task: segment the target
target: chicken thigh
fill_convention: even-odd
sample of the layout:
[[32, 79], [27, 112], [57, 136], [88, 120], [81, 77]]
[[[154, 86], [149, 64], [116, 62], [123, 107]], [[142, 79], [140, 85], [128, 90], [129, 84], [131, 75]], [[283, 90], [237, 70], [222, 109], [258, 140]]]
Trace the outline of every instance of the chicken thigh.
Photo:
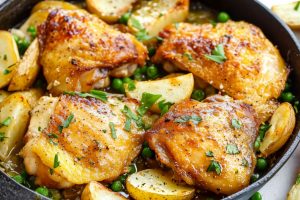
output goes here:
[[109, 75], [116, 77], [124, 77], [132, 75], [138, 65], [144, 65], [147, 55], [147, 48], [133, 36], [129, 34], [120, 32], [112, 28], [96, 17], [82, 10], [52, 10], [47, 19], [38, 29], [38, 36], [40, 48], [40, 63], [43, 67], [44, 75], [48, 83], [48, 88], [53, 94], [57, 95], [65, 91], [80, 91], [87, 92], [94, 88], [101, 88], [106, 87], [109, 83]]
[[[25, 147], [21, 150], [21, 155], [24, 159], [25, 168], [28, 174], [36, 176], [36, 184], [43, 185], [52, 188], [64, 188], [69, 187], [75, 184], [83, 184], [92, 181], [112, 181], [127, 170], [132, 161], [138, 154], [141, 148], [144, 138], [144, 131], [141, 119], [137, 119], [137, 117], [128, 124], [128, 116], [137, 116], [135, 111], [138, 106], [137, 100], [120, 97], [109, 97], [107, 102], [103, 102], [94, 98], [84, 98], [76, 96], [63, 95], [59, 97], [44, 97], [40, 99], [38, 105], [32, 112], [32, 117], [28, 131], [25, 137], [26, 143]], [[151, 122], [151, 118], [146, 121]]]
[[[211, 24], [195, 25], [182, 23], [168, 27], [159, 35], [164, 38], [163, 43], [158, 49], [153, 61], [175, 66], [183, 70], [189, 71], [206, 82], [237, 100], [241, 100], [246, 103], [252, 105], [255, 109], [261, 122], [267, 120], [272, 114], [277, 107], [276, 98], [278, 98], [284, 88], [289, 71], [286, 66], [284, 61], [276, 47], [266, 38], [260, 29], [253, 25], [245, 22], [238, 22], [230, 21], [226, 23], [218, 23], [215, 27]], [[214, 58], [219, 60], [216, 62]]]
[[186, 100], [171, 107], [168, 113], [155, 122], [152, 128], [146, 132], [146, 139], [151, 147], [155, 152], [160, 162], [173, 169], [173, 171], [187, 183], [191, 185], [196, 185], [204, 189], [220, 194], [232, 194], [242, 189], [248, 185], [256, 164], [256, 157], [253, 148], [253, 143], [256, 137], [259, 125], [257, 122], [255, 111], [250, 106], [239, 101], [234, 100], [229, 97], [216, 95], [208, 98], [202, 102], [191, 100]]

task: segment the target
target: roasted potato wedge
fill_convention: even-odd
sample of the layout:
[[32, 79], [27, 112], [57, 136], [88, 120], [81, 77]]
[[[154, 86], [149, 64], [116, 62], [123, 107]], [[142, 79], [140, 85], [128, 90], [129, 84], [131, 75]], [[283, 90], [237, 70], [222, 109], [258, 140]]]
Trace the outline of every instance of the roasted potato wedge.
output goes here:
[[8, 92], [4, 90], [0, 90], [0, 103], [7, 97], [10, 95], [10, 92]]
[[126, 181], [126, 188], [131, 197], [135, 199], [142, 200], [148, 200], [152, 199], [159, 200], [188, 200], [192, 199], [195, 193], [195, 189], [188, 186], [178, 184], [172, 181], [172, 176], [167, 174], [159, 169], [148, 169], [146, 170], [140, 171], [129, 176]]
[[86, 185], [86, 186], [83, 191], [81, 196], [81, 200], [126, 200], [126, 198], [119, 194], [110, 190], [101, 184], [95, 181], [93, 181]]
[[101, 18], [103, 20], [109, 23], [116, 22], [121, 16], [132, 8], [132, 4], [137, 0], [113, 0], [109, 1], [105, 0], [86, 0], [87, 7], [90, 12], [95, 14]]
[[38, 62], [39, 52], [39, 48], [38, 41], [36, 38], [30, 45], [22, 58], [16, 65], [16, 67], [13, 73], [13, 76], [9, 85], [8, 90], [9, 91], [16, 91], [23, 90], [27, 89], [32, 86], [38, 74], [40, 68]]
[[0, 104], [0, 159], [5, 160], [9, 155], [13, 148], [18, 147], [22, 142], [23, 136], [27, 129], [28, 124], [30, 119], [30, 115], [29, 114], [35, 103], [41, 95], [41, 91], [37, 90], [30, 90], [25, 92], [20, 92], [14, 93], [5, 98]]
[[183, 22], [186, 18], [188, 14], [189, 6], [189, 0], [154, 0], [152, 1], [148, 1], [146, 5], [139, 9], [133, 12], [128, 22], [129, 27], [134, 31], [138, 31], [136, 25], [135, 21], [138, 21], [141, 25], [147, 32], [149, 36], [157, 36], [159, 32], [163, 30], [167, 25], [178, 22]]
[[9, 84], [10, 81], [17, 62], [18, 62], [20, 58], [17, 46], [12, 34], [6, 31], [0, 31], [0, 42], [1, 46], [0, 51], [0, 88], [2, 88]]
[[282, 20], [288, 24], [291, 28], [296, 29], [300, 29], [300, 6], [297, 10], [296, 7], [298, 1], [294, 1], [296, 2], [282, 4], [273, 6], [272, 8], [273, 12], [277, 14]]
[[75, 5], [67, 2], [61, 1], [42, 1], [38, 3], [33, 7], [31, 13], [34, 13], [40, 10], [46, 10], [57, 9], [74, 10], [78, 9], [80, 8]]
[[36, 28], [46, 20], [49, 13], [49, 10], [38, 10], [30, 15], [30, 16], [20, 28], [21, 31], [26, 35], [28, 35], [27, 31], [30, 26], [34, 26]]
[[270, 121], [271, 126], [268, 131], [267, 131], [259, 149], [262, 155], [266, 157], [280, 149], [286, 142], [292, 133], [295, 126], [295, 113], [293, 108], [291, 104], [287, 102], [284, 102], [277, 108], [272, 117]]
[[[125, 84], [125, 92], [127, 97], [134, 98], [140, 100], [141, 100], [143, 92], [144, 93], [145, 92], [153, 94], [159, 94], [163, 96], [157, 101], [157, 103], [162, 100], [164, 100], [167, 102], [176, 103], [182, 101], [182, 100], [190, 98], [191, 95], [193, 91], [194, 85], [194, 79], [192, 73], [188, 74], [182, 75], [164, 79], [151, 81], [147, 81], [135, 82], [135, 89], [131, 91], [128, 89], [128, 85]], [[157, 104], [153, 105], [150, 109], [155, 112], [159, 113], [160, 111]]]
[[300, 174], [298, 174], [296, 182], [291, 189], [288, 194], [287, 200], [299, 200], [300, 198]]

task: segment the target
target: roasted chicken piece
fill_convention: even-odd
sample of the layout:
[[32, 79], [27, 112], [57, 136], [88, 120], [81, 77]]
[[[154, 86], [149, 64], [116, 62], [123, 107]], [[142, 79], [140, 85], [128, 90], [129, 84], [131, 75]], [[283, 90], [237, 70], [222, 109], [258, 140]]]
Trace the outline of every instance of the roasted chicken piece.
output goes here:
[[250, 181], [250, 177], [254, 170], [256, 163], [256, 157], [253, 148], [253, 143], [256, 137], [259, 125], [256, 118], [256, 114], [252, 107], [239, 101], [226, 97], [216, 95], [208, 98], [202, 102], [191, 100], [186, 100], [171, 107], [168, 113], [155, 122], [152, 128], [146, 132], [146, 139], [151, 147], [155, 152], [160, 162], [173, 169], [187, 184], [196, 185], [202, 188], [216, 193], [229, 195], [242, 189], [248, 185]]
[[[84, 98], [76, 96], [62, 95], [59, 97], [42, 97], [33, 111], [28, 131], [25, 137], [26, 143], [25, 147], [21, 150], [21, 155], [24, 159], [25, 168], [28, 174], [36, 176], [36, 184], [40, 185], [44, 185], [51, 188], [64, 188], [69, 187], [75, 184], [83, 184], [92, 181], [112, 181], [127, 170], [129, 165], [138, 154], [141, 148], [144, 137], [144, 131], [140, 123], [130, 120], [129, 129], [125, 129], [125, 123], [128, 117], [125, 113], [133, 112], [129, 115], [136, 115], [135, 111], [138, 105], [137, 100], [120, 97], [109, 97], [106, 103], [94, 98]], [[147, 122], [151, 121], [150, 117]]]
[[58, 9], [50, 12], [46, 22], [39, 26], [38, 31], [38, 36], [40, 48], [40, 63], [43, 67], [44, 75], [48, 83], [48, 88], [55, 95], [62, 93], [64, 91], [89, 91], [94, 88], [102, 88], [109, 85], [109, 75], [117, 77], [123, 77], [132, 75], [135, 69], [139, 65], [144, 65], [147, 55], [147, 51], [146, 47], [130, 34], [122, 33], [114, 29], [96, 17], [82, 10], [62, 10]]
[[[203, 80], [237, 100], [241, 100], [248, 104], [253, 105], [258, 114], [260, 121], [264, 121], [269, 118], [277, 107], [276, 100], [284, 88], [289, 71], [286, 66], [284, 61], [276, 47], [267, 39], [259, 28], [249, 23], [230, 21], [226, 23], [218, 23], [215, 27], [211, 24], [195, 25], [185, 23], [169, 26], [159, 35], [164, 38], [163, 43], [158, 49], [153, 59], [154, 62], [164, 63], [170, 69], [170, 64], [183, 70], [189, 71]], [[212, 55], [215, 57], [222, 54], [222, 44], [224, 49], [225, 59], [219, 63], [207, 57]], [[216, 50], [217, 46], [221, 47]]]

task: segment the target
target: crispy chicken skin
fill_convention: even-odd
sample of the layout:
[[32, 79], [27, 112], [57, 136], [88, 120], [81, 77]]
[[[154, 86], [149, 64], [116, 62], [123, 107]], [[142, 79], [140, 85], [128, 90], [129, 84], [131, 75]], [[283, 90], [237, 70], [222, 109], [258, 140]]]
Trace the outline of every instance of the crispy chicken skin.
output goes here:
[[[160, 162], [171, 168], [187, 183], [191, 185], [196, 185], [204, 189], [214, 192], [228, 195], [236, 192], [242, 189], [248, 185], [256, 163], [256, 157], [253, 148], [253, 143], [256, 137], [259, 124], [257, 122], [255, 111], [248, 105], [227, 97], [216, 95], [208, 98], [202, 102], [191, 100], [186, 100], [171, 107], [168, 113], [155, 122], [152, 128], [146, 132], [146, 139], [151, 147], [155, 152]], [[214, 171], [207, 171], [212, 160], [218, 162], [221, 167], [221, 172], [219, 175]], [[201, 117], [202, 121], [197, 124], [197, 121], [190, 120], [186, 122], [177, 122], [185, 116]], [[227, 151], [234, 146], [239, 150], [234, 155], [227, 152]], [[232, 120], [237, 120], [242, 123], [240, 128], [234, 127]], [[205, 155], [212, 151], [213, 156]]]
[[[83, 184], [92, 181], [111, 181], [127, 171], [129, 165], [138, 154], [141, 148], [144, 138], [144, 130], [138, 128], [136, 124], [132, 122], [130, 131], [124, 130], [126, 117], [122, 112], [125, 105], [134, 113], [138, 105], [137, 100], [120, 97], [110, 97], [106, 103], [93, 98], [83, 98], [76, 96], [61, 95], [60, 97], [45, 97], [41, 98], [37, 106], [32, 112], [32, 117], [28, 131], [25, 137], [26, 144], [20, 153], [23, 158], [26, 170], [29, 174], [37, 176], [35, 184], [44, 185], [51, 188], [64, 188], [69, 187], [75, 184]], [[69, 120], [69, 126], [64, 128], [60, 131], [59, 129], [72, 114], [74, 119]], [[55, 168], [55, 154], [58, 158], [59, 166]], [[114, 127], [116, 137], [113, 136], [112, 126]], [[50, 169], [54, 171], [51, 175]]]
[[[163, 62], [174, 65], [179, 68], [190, 72], [237, 100], [241, 100], [248, 104], [253, 105], [258, 114], [260, 121], [264, 121], [269, 118], [277, 107], [275, 100], [280, 94], [284, 88], [289, 71], [286, 66], [284, 61], [276, 47], [267, 39], [259, 28], [249, 23], [230, 21], [226, 23], [218, 23], [215, 27], [211, 24], [195, 25], [184, 23], [169, 26], [159, 35], [164, 38], [163, 44], [158, 49], [153, 59], [154, 62]], [[211, 55], [216, 46], [223, 43], [225, 54], [227, 59], [222, 65], [205, 57], [205, 55]], [[187, 56], [189, 53], [192, 57], [192, 59]]]
[[[101, 88], [105, 85], [109, 84], [108, 76], [111, 70], [113, 76], [129, 76], [138, 65], [144, 65], [147, 55], [147, 50], [145, 46], [134, 38], [132, 35], [120, 32], [112, 28], [96, 17], [82, 10], [58, 10], [51, 11], [45, 23], [38, 27], [38, 37], [40, 48], [40, 63], [43, 67], [43, 71], [48, 84], [48, 88], [53, 94], [57, 95], [65, 91], [88, 91], [94, 88]], [[122, 67], [122, 73], [117, 73], [115, 69]], [[124, 72], [124, 65], [127, 71]]]

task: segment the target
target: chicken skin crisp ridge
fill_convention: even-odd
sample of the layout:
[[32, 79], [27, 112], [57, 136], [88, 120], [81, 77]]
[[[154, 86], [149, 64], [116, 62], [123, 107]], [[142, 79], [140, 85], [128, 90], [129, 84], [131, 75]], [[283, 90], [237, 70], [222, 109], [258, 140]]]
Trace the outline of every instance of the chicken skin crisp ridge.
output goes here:
[[[127, 172], [128, 166], [140, 151], [144, 138], [144, 130], [140, 128], [132, 121], [130, 131], [124, 130], [126, 117], [122, 111], [126, 105], [134, 114], [139, 104], [135, 101], [137, 100], [117, 97], [109, 97], [108, 102], [104, 103], [102, 101], [92, 98], [83, 98], [76, 96], [63, 95], [59, 97], [44, 97], [40, 99], [38, 105], [33, 111], [28, 131], [26, 135], [26, 144], [21, 152], [27, 173], [36, 176], [36, 184], [40, 185], [44, 185], [51, 188], [65, 188], [70, 187], [75, 184], [83, 184], [92, 181], [106, 181], [110, 182], [123, 173]], [[64, 128], [61, 127], [72, 114], [74, 119], [69, 120], [69, 126]], [[56, 154], [60, 165], [54, 168]], [[112, 129], [115, 129], [115, 138], [114, 133]], [[53, 174], [48, 170], [53, 170]], [[152, 120], [147, 119], [148, 122]]]
[[[239, 191], [249, 185], [250, 179], [256, 164], [256, 157], [253, 148], [253, 144], [257, 135], [259, 125], [256, 114], [252, 107], [244, 103], [225, 97], [217, 95], [208, 98], [202, 102], [198, 102], [194, 100], [186, 100], [171, 107], [168, 113], [155, 122], [151, 129], [147, 131], [145, 137], [150, 146], [155, 152], [160, 162], [171, 168], [177, 174], [188, 184], [195, 185], [218, 194], [224, 194], [229, 195]], [[213, 161], [219, 163], [221, 172], [219, 174], [215, 169], [208, 170]], [[183, 120], [187, 117], [194, 117], [189, 120]], [[197, 120], [200, 116], [201, 121]]]
[[58, 9], [50, 12], [46, 21], [38, 27], [38, 37], [40, 48], [40, 63], [43, 68], [44, 75], [48, 83], [48, 88], [52, 94], [58, 95], [64, 91], [89, 91], [94, 88], [101, 88], [98, 83], [107, 77], [111, 70], [121, 67], [133, 68], [131, 66], [144, 65], [147, 55], [147, 48], [133, 36], [129, 34], [118, 31], [114, 29], [96, 17], [83, 10], [64, 10]]
[[[224, 92], [235, 99], [240, 100], [253, 106], [257, 112], [261, 123], [265, 121], [273, 114], [277, 106], [276, 100], [284, 89], [289, 70], [286, 66], [284, 61], [276, 47], [267, 39], [259, 28], [249, 23], [229, 21], [225, 23], [218, 23], [215, 27], [210, 24], [196, 25], [185, 23], [167, 26], [160, 35], [164, 39], [162, 44], [156, 52], [153, 61], [159, 63], [170, 63], [183, 70], [190, 71], [196, 76], [202, 79], [216, 88]], [[212, 55], [214, 49], [219, 45], [223, 45], [226, 58], [225, 62], [220, 64], [207, 58], [207, 55]], [[190, 58], [185, 55], [190, 55]]]

